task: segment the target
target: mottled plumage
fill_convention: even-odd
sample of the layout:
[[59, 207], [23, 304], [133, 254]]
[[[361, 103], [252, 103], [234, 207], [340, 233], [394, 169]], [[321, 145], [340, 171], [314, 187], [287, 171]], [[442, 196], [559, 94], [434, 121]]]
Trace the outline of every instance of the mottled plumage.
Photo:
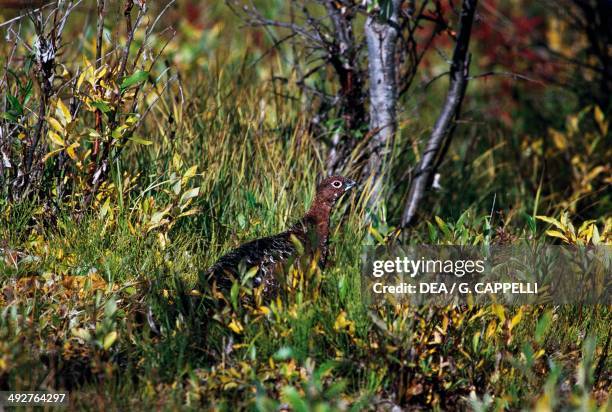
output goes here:
[[230, 288], [234, 279], [239, 278], [241, 266], [243, 270], [248, 270], [253, 267], [257, 267], [257, 272], [253, 280], [254, 287], [263, 285], [264, 295], [269, 297], [274, 295], [278, 287], [276, 276], [281, 273], [288, 259], [298, 257], [298, 249], [303, 249], [303, 253], [313, 257], [318, 256], [320, 268], [324, 267], [327, 259], [330, 215], [334, 205], [341, 196], [355, 185], [355, 181], [339, 176], [325, 178], [317, 188], [317, 192], [312, 205], [304, 217], [286, 231], [279, 234], [250, 241], [225, 254], [212, 266], [204, 273], [208, 280], [214, 282], [218, 288], [226, 290]]

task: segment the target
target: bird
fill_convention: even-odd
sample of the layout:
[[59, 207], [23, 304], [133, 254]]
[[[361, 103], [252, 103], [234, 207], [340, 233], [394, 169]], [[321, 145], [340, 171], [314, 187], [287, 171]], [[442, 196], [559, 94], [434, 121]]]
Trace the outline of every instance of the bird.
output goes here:
[[300, 219], [287, 230], [278, 234], [249, 241], [223, 255], [203, 273], [207, 281], [218, 289], [227, 291], [232, 287], [234, 280], [240, 279], [241, 274], [254, 268], [256, 272], [252, 279], [254, 287], [262, 287], [262, 295], [265, 300], [269, 300], [278, 294], [279, 284], [277, 277], [281, 275], [287, 262], [305, 255], [312, 259], [318, 259], [319, 268], [323, 269], [327, 262], [330, 227], [330, 215], [335, 205], [342, 195], [349, 191], [356, 185], [355, 181], [342, 176], [331, 176], [322, 180], [317, 187], [314, 201], [304, 216]]

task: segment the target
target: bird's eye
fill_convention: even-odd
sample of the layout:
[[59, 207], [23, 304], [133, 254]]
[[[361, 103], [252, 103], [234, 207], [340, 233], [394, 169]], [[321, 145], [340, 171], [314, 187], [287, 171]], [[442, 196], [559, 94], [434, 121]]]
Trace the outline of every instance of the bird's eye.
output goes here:
[[340, 188], [342, 186], [342, 182], [338, 180], [337, 180], [333, 182], [332, 181], [332, 186], [335, 188]]

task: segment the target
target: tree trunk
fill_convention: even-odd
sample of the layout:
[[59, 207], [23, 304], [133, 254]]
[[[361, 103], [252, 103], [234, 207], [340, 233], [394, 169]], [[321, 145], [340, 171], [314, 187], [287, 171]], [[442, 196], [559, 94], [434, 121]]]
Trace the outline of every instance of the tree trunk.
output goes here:
[[383, 179], [385, 171], [387, 156], [397, 128], [396, 119], [397, 86], [396, 77], [396, 46], [399, 33], [398, 20], [401, 0], [389, 0], [387, 16], [369, 15], [365, 24], [365, 34], [368, 52], [369, 89], [370, 99], [370, 127], [371, 139], [368, 145], [368, 158], [363, 177], [369, 181], [370, 195], [368, 203], [371, 210], [376, 211], [382, 198]]
[[436, 122], [419, 164], [416, 168], [401, 220], [401, 226], [404, 227], [414, 223], [417, 211], [425, 192], [430, 185], [436, 170], [442, 159], [445, 149], [449, 145], [456, 119], [458, 118], [462, 101], [465, 95], [468, 82], [469, 56], [468, 51], [470, 36], [476, 8], [477, 0], [463, 0], [460, 21], [460, 26], [450, 68], [450, 81], [449, 90], [440, 114]]

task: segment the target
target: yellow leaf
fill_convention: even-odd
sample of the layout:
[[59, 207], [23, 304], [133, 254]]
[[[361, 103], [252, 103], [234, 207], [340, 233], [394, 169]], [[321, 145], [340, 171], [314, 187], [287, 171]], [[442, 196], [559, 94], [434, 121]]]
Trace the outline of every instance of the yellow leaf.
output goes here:
[[65, 105], [61, 99], [57, 99], [57, 107], [60, 111], [63, 118], [59, 120], [63, 120], [64, 127], [65, 126], [72, 122], [72, 117], [69, 110]]
[[596, 221], [591, 219], [591, 220], [584, 221], [581, 225], [578, 231], [579, 235], [580, 235], [586, 231], [589, 231], [589, 229], [592, 233], [592, 228], [590, 228]]
[[515, 316], [511, 320], [509, 329], [511, 330], [521, 321], [523, 313], [523, 309], [521, 308], [520, 308]]
[[553, 412], [552, 405], [551, 407], [552, 402], [549, 395], [545, 393], [537, 400], [534, 410], [536, 412]]
[[567, 228], [564, 226], [557, 220], [553, 218], [541, 215], [537, 215], [536, 218], [543, 221], [553, 225], [560, 229], [560, 230], [565, 231]]
[[550, 49], [556, 51], [562, 51], [562, 42], [560, 34], [562, 32], [560, 28], [561, 24], [560, 19], [553, 17], [549, 19], [549, 26], [546, 32], [546, 36]]
[[72, 335], [81, 339], [85, 341], [89, 341], [91, 338], [91, 334], [86, 329], [82, 328], [73, 328], [71, 331]]
[[56, 154], [65, 149], [61, 148], [56, 150], [55, 150], [48, 153], [43, 157], [42, 161], [43, 163], [47, 161], [50, 158]]
[[196, 174], [198, 166], [196, 165], [194, 165], [186, 171], [182, 178], [182, 183], [184, 184], [191, 178]]
[[485, 334], [485, 338], [488, 339], [492, 337], [495, 333], [497, 328], [497, 324], [495, 320], [494, 320], [490, 322], [487, 328], [487, 330]]
[[[83, 58], [83, 67], [87, 67], [79, 79], [81, 83], [85, 80], [93, 87], [95, 87], [94, 70], [94, 68], [90, 61], [85, 58]], [[77, 86], [79, 89], [81, 84], [77, 83]]]
[[128, 125], [133, 125], [137, 123], [139, 119], [139, 116], [137, 115], [132, 115], [127, 118], [125, 122]]
[[231, 330], [237, 334], [241, 334], [243, 330], [243, 328], [239, 321], [233, 319], [231, 323], [228, 326]]
[[75, 151], [75, 148], [79, 147], [79, 144], [77, 143], [73, 143], [73, 144], [66, 148], [66, 151], [69, 156], [72, 160], [78, 160], [78, 158]]
[[259, 308], [259, 312], [262, 314], [267, 316], [268, 315], [272, 312], [271, 311], [268, 307], [264, 306], [260, 306]]
[[65, 131], [64, 127], [54, 118], [53, 117], [49, 117], [48, 120], [49, 124], [59, 133], [62, 133], [62, 135]]
[[63, 146], [65, 146], [65, 143], [61, 136], [58, 135], [58, 134], [51, 130], [49, 130], [48, 133], [48, 135], [52, 142], [53, 142], [58, 145]]
[[578, 115], [571, 115], [566, 118], [566, 127], [570, 135], [573, 135], [578, 131], [579, 127], [579, 119]]
[[594, 116], [597, 124], [600, 129], [602, 135], [607, 135], [608, 127], [609, 123], [605, 120], [605, 116], [603, 112], [599, 106], [595, 106], [594, 112]]
[[78, 80], [77, 83], [77, 90], [80, 89], [80, 88], [86, 77], [87, 73], [87, 71], [83, 71], [80, 75]]
[[197, 214], [200, 210], [197, 208], [193, 208], [191, 209], [181, 213], [177, 216], [177, 218], [189, 216]]
[[562, 212], [560, 216], [560, 222], [563, 227], [566, 228], [568, 227], [568, 223], [569, 221], [567, 212]]
[[554, 230], [550, 230], [546, 231], [546, 233], [548, 236], [555, 237], [562, 239], [567, 242], [569, 242], [569, 239], [562, 233], [558, 231]]
[[496, 314], [502, 323], [505, 322], [506, 318], [505, 314], [505, 310], [503, 306], [498, 304], [493, 304], [492, 307], [493, 312]]
[[371, 226], [369, 228], [369, 232], [379, 243], [383, 243], [385, 242], [383, 237], [378, 230]]
[[564, 134], [558, 131], [553, 129], [549, 129], [549, 134], [551, 137], [556, 147], [560, 150], [565, 150], [567, 147], [567, 140]]
[[338, 331], [347, 330], [350, 332], [348, 333], [353, 333], [355, 329], [353, 321], [347, 319], [346, 317], [346, 313], [345, 311], [341, 311], [339, 315], [337, 317], [334, 324], [334, 329]]
[[606, 169], [605, 167], [600, 165], [601, 166], [594, 167], [584, 178], [584, 182], [589, 182], [596, 178], [599, 174], [603, 173], [607, 170]]
[[95, 80], [97, 81], [101, 79], [106, 75], [107, 71], [108, 71], [106, 66], [102, 66], [95, 74]]

